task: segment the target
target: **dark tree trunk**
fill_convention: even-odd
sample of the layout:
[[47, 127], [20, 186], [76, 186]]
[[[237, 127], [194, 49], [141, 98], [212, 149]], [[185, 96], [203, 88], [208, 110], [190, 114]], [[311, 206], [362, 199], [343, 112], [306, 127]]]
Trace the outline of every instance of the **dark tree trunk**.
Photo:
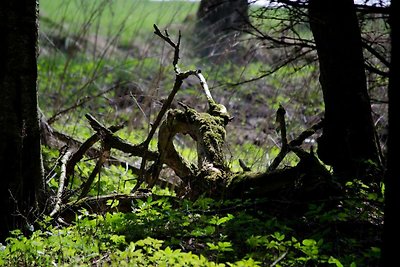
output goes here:
[[345, 177], [355, 177], [364, 175], [368, 166], [367, 161], [379, 162], [372, 118], [369, 96], [367, 90], [360, 31], [354, 5], [352, 0], [310, 0], [309, 5], [310, 25], [316, 43], [320, 67], [320, 82], [322, 87], [325, 106], [325, 123], [323, 129], [323, 134], [318, 141], [318, 155], [323, 162], [332, 166], [335, 173]]
[[392, 45], [389, 85], [389, 133], [388, 144], [387, 167], [387, 172], [385, 176], [385, 199], [384, 222], [383, 248], [382, 255], [382, 262], [381, 266], [391, 266], [394, 262], [398, 261], [398, 250], [396, 244], [400, 238], [400, 231], [398, 221], [398, 213], [400, 209], [400, 180], [399, 169], [396, 165], [398, 160], [397, 154], [400, 152], [400, 147], [398, 138], [400, 135], [399, 128], [400, 114], [398, 101], [400, 100], [400, 75], [399, 71], [400, 67], [400, 52], [399, 48], [400, 44], [400, 36], [399, 17], [397, 13], [395, 16], [395, 10], [399, 10], [399, 1], [391, 1], [391, 8], [390, 20], [391, 30], [391, 47]]
[[235, 0], [231, 1], [225, 0], [202, 0], [197, 13], [196, 34], [199, 37], [198, 48], [201, 54], [206, 56], [211, 55], [217, 55], [229, 49], [233, 41], [238, 34], [239, 33], [248, 26], [249, 19], [248, 14], [248, 4], [247, 0]]
[[0, 211], [0, 240], [4, 241], [10, 230], [18, 228], [24, 230], [34, 216], [38, 198], [43, 188], [43, 178], [40, 143], [40, 132], [38, 116], [37, 89], [36, 83], [37, 77], [38, 6], [36, 1], [1, 1], [0, 8], [0, 35], [2, 39], [0, 43], [0, 159], [1, 180], [0, 195], [1, 200]]

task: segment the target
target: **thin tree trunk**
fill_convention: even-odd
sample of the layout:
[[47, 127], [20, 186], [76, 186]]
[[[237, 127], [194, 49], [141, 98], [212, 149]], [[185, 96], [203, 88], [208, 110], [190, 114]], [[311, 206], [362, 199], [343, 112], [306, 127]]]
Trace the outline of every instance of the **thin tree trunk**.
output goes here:
[[9, 231], [16, 228], [27, 229], [35, 213], [38, 197], [43, 189], [43, 176], [40, 145], [40, 131], [38, 115], [37, 90], [36, 82], [37, 78], [38, 3], [34, 1], [2, 1], [0, 5], [0, 35], [3, 39], [0, 43], [0, 155], [1, 184], [0, 195], [1, 200], [0, 211], [0, 241], [4, 241]]
[[361, 36], [354, 5], [352, 0], [310, 0], [309, 5], [310, 25], [316, 43], [320, 68], [320, 82], [322, 87], [325, 106], [325, 121], [323, 129], [323, 134], [318, 141], [318, 155], [325, 163], [332, 166], [337, 175], [350, 177], [363, 176], [368, 165], [367, 160], [379, 163], [370, 103], [367, 89], [361, 41]]

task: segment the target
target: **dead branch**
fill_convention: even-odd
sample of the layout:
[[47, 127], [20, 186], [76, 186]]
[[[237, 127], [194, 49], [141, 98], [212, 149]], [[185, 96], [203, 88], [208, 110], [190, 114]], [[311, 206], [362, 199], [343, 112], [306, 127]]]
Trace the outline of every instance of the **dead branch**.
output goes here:
[[177, 44], [175, 43], [170, 39], [169, 34], [167, 30], [165, 30], [165, 35], [164, 33], [163, 35], [155, 23], [153, 26], [155, 30], [154, 33], [161, 38], [166, 42], [173, 48], [174, 48], [174, 55], [173, 64], [176, 75], [177, 74], [181, 73], [178, 67], [178, 63], [180, 56], [180, 46], [181, 36], [181, 32], [179, 31]]
[[[96, 133], [86, 140], [72, 156], [67, 163], [66, 170], [66, 177], [71, 177], [73, 174], [75, 165], [81, 160], [86, 153], [96, 142], [100, 140], [100, 134]], [[114, 133], [119, 130], [123, 128], [125, 123], [121, 125], [112, 126], [109, 128], [110, 132]], [[66, 187], [68, 186], [69, 180], [68, 178], [66, 181]]]
[[[158, 28], [154, 23], [155, 34], [157, 35], [169, 44], [174, 50], [174, 54], [173, 65], [175, 72], [175, 80], [173, 88], [169, 95], [167, 99], [163, 104], [161, 109], [151, 127], [151, 129], [145, 141], [141, 145], [147, 152], [149, 144], [161, 122], [165, 114], [170, 107], [173, 100], [176, 94], [179, 90], [184, 80], [188, 77], [197, 73], [197, 70], [192, 70], [181, 72], [178, 66], [180, 46], [181, 35], [179, 32], [178, 42], [174, 43], [170, 38], [167, 30], [165, 30], [165, 34], [162, 34]], [[142, 154], [142, 159], [139, 173], [138, 182], [132, 190], [134, 192], [140, 187], [144, 180], [144, 173], [146, 164], [148, 157], [147, 153]]]
[[[92, 147], [94, 145], [94, 141], [98, 142], [99, 136], [97, 133], [93, 136], [83, 143], [77, 140], [72, 137], [57, 131], [47, 124], [45, 120], [42, 117], [41, 123], [42, 141], [44, 145], [54, 149], [61, 150], [66, 147], [72, 151], [76, 151], [80, 150], [80, 152], [74, 154], [67, 164], [67, 178], [74, 174], [73, 173], [72, 165], [74, 165], [82, 159], [83, 154], [91, 158], [97, 158], [102, 153], [99, 149]], [[141, 150], [136, 146], [128, 143], [118, 138], [114, 141], [113, 137], [109, 137], [114, 147], [132, 155], [140, 156]], [[139, 169], [120, 159], [111, 156], [109, 162], [110, 164], [123, 166], [131, 170], [133, 174], [139, 174]], [[149, 159], [153, 160], [157, 158], [158, 153], [153, 151], [149, 151]], [[114, 127], [119, 128], [118, 124], [117, 126], [111, 126], [109, 129], [114, 133]], [[66, 183], [70, 182], [66, 179]]]
[[58, 213], [61, 207], [62, 201], [62, 196], [64, 192], [66, 176], [66, 166], [68, 161], [72, 154], [72, 151], [68, 150], [67, 150], [60, 160], [61, 164], [60, 176], [59, 181], [58, 190], [56, 195], [55, 204], [53, 210], [51, 211], [49, 216], [52, 217], [57, 213]]
[[98, 174], [100, 178], [100, 172], [103, 165], [108, 159], [110, 155], [110, 149], [109, 145], [104, 142], [103, 141], [103, 146], [102, 153], [97, 162], [95, 168], [94, 168], [86, 182], [81, 186], [82, 190], [80, 196], [77, 198], [80, 199], [86, 197], [89, 192], [94, 180]]
[[119, 150], [132, 156], [136, 156], [143, 157], [144, 154], [146, 154], [148, 159], [152, 161], [156, 160], [158, 157], [158, 153], [154, 151], [147, 150], [142, 144], [137, 145], [133, 145], [123, 140], [117, 136], [115, 136], [111, 130], [107, 128], [103, 125], [90, 114], [85, 115], [89, 121], [92, 128], [97, 131], [100, 136], [109, 147]]
[[278, 124], [277, 131], [279, 130], [281, 134], [281, 138], [282, 146], [280, 152], [267, 169], [267, 172], [275, 171], [281, 162], [290, 151], [293, 151], [300, 159], [305, 156], [307, 152], [303, 151], [299, 146], [303, 143], [305, 139], [316, 133], [316, 131], [322, 129], [323, 124], [323, 120], [319, 121], [318, 123], [314, 125], [302, 132], [299, 136], [288, 143], [287, 139], [286, 128], [285, 115], [286, 111], [284, 110], [283, 106], [280, 105], [277, 111], [276, 117], [276, 121]]
[[319, 130], [322, 129], [324, 121], [322, 120], [320, 120], [320, 121], [304, 131], [296, 138], [289, 142], [289, 147], [293, 148], [294, 147], [299, 146], [308, 138], [314, 134]]

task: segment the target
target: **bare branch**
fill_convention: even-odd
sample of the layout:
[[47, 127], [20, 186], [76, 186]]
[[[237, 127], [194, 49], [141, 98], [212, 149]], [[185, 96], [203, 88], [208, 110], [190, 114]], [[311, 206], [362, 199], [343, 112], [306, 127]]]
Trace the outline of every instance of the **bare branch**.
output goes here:
[[286, 58], [282, 62], [272, 69], [256, 77], [250, 79], [235, 83], [228, 83], [228, 85], [233, 86], [238, 86], [243, 84], [250, 83], [255, 81], [260, 80], [271, 75], [275, 73], [284, 67], [286, 67], [288, 64], [293, 63], [297, 60], [312, 52], [311, 48], [310, 50], [303, 51], [302, 53], [294, 55], [292, 55]]
[[176, 73], [180, 73], [180, 71], [178, 65], [179, 58], [181, 37], [181, 33], [179, 30], [178, 39], [178, 40], [176, 44], [170, 39], [169, 34], [167, 30], [165, 30], [165, 35], [164, 33], [163, 35], [155, 23], [153, 26], [155, 30], [154, 33], [165, 41], [173, 48], [174, 48], [174, 54], [173, 65]]
[[61, 159], [61, 168], [60, 173], [59, 184], [57, 193], [56, 197], [56, 201], [55, 205], [53, 209], [50, 213], [51, 218], [52, 217], [59, 212], [62, 202], [62, 196], [64, 191], [66, 176], [66, 166], [68, 161], [72, 154], [72, 151], [68, 150], [67, 150]]
[[86, 182], [81, 186], [82, 190], [80, 195], [78, 199], [82, 199], [82, 198], [86, 197], [89, 192], [94, 180], [97, 175], [100, 175], [100, 172], [103, 165], [106, 162], [110, 155], [110, 151], [111, 147], [110, 147], [105, 143], [104, 142], [102, 153], [97, 162], [95, 168], [94, 168]]
[[[77, 151], [73, 154], [71, 158], [68, 162], [66, 168], [66, 176], [68, 177], [72, 176], [75, 165], [82, 159], [84, 155], [96, 142], [100, 140], [100, 135], [101, 134], [97, 133], [93, 135], [82, 144]], [[124, 127], [124, 124], [120, 125], [112, 126], [109, 129], [111, 133], [114, 133]], [[68, 186], [69, 180], [68, 178], [65, 185]]]
[[167, 31], [163, 35], [154, 23], [155, 34], [161, 38], [169, 44], [174, 50], [174, 55], [173, 64], [175, 72], [175, 80], [173, 88], [167, 99], [163, 104], [161, 109], [151, 127], [151, 129], [145, 141], [140, 145], [146, 150], [142, 158], [139, 174], [138, 181], [134, 188], [133, 187], [132, 192], [134, 192], [140, 187], [144, 180], [144, 173], [148, 155], [146, 152], [151, 141], [165, 114], [170, 107], [174, 98], [176, 94], [179, 90], [184, 80], [191, 75], [194, 75], [199, 72], [196, 70], [192, 70], [181, 72], [178, 66], [180, 47], [181, 33], [179, 32], [178, 42], [176, 44], [171, 40]]
[[362, 47], [364, 48], [374, 56], [383, 64], [387, 67], [391, 66], [390, 65], [390, 62], [387, 60], [386, 60], [385, 56], [381, 54], [369, 44], [369, 41], [364, 38], [362, 38]]
[[322, 120], [320, 120], [320, 121], [304, 131], [296, 138], [289, 142], [288, 146], [291, 149], [296, 146], [300, 146], [305, 140], [307, 138], [311, 136], [317, 132], [318, 130], [322, 129], [324, 121]]
[[200, 80], [200, 84], [203, 89], [203, 90], [206, 95], [207, 99], [209, 103], [211, 102], [215, 102], [212, 96], [207, 83], [205, 78], [202, 74], [200, 70], [194, 75]]

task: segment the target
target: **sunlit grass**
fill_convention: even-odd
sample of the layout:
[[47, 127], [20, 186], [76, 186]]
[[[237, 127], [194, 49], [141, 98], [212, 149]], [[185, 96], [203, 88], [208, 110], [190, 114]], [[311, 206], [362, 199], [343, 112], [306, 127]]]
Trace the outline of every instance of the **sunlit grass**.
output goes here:
[[40, 0], [40, 12], [41, 28], [54, 27], [53, 23], [60, 25], [69, 32], [79, 34], [85, 26], [87, 31], [106, 36], [111, 36], [120, 32], [121, 42], [127, 42], [136, 38], [140, 34], [152, 32], [154, 23], [163, 28], [176, 23], [182, 23], [190, 13], [195, 13], [198, 7], [198, 2], [182, 1], [159, 1], [137, 0], [123, 0], [105, 1], [107, 0], [86, 1]]

